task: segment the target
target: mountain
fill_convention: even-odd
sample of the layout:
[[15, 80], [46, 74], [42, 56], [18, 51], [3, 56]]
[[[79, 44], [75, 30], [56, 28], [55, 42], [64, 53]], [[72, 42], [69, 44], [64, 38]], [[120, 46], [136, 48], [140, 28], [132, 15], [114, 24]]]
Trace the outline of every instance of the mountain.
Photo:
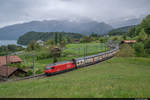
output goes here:
[[6, 26], [6, 27], [0, 29], [0, 39], [6, 40], [5, 39], [9, 40], [8, 39], [12, 40], [15, 39], [19, 39], [17, 38], [27, 32], [31, 31], [46, 32], [68, 32], [79, 33], [87, 35], [92, 34], [90, 33], [95, 32], [99, 34], [103, 34], [106, 33], [112, 29], [112, 27], [110, 25], [106, 24], [103, 22], [99, 23], [99, 22], [88, 20], [90, 21], [85, 20], [87, 21], [76, 21], [60, 20], [46, 20], [42, 21], [34, 21], [26, 23], [19, 24], [15, 24], [10, 26]]
[[130, 25], [132, 26], [128, 26], [117, 28], [112, 30], [107, 34], [112, 35], [120, 35], [128, 33], [128, 32], [130, 29], [131, 28], [137, 26], [135, 25]]
[[109, 21], [108, 24], [115, 28], [118, 28], [128, 26], [136, 25], [140, 24], [143, 18], [143, 17], [139, 18], [129, 18], [131, 19], [127, 18], [122, 18], [114, 20]]

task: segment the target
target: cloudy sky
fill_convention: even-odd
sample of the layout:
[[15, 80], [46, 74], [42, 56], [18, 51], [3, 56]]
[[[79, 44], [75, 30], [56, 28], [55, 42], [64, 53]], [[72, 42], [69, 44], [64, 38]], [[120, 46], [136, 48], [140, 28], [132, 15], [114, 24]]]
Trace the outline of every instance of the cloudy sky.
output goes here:
[[139, 17], [145, 15], [150, 14], [150, 0], [0, 0], [0, 27], [3, 27], [7, 25], [18, 23], [26, 22], [34, 20], [42, 20], [61, 19], [69, 19], [86, 18], [99, 21], [107, 21], [120, 18], [130, 18]]

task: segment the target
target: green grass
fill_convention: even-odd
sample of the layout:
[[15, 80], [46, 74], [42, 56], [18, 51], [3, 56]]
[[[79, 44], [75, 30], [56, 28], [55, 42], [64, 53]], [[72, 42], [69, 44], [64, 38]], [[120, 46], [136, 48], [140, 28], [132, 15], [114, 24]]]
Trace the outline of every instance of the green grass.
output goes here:
[[109, 50], [109, 48], [105, 48], [105, 44], [101, 43], [82, 43], [80, 44], [69, 44], [67, 45], [65, 50], [62, 52], [69, 55], [69, 54], [72, 55], [84, 56], [84, 51], [86, 50], [84, 50], [86, 47], [87, 51], [87, 55], [90, 55], [98, 53], [103, 52], [106, 50]]
[[55, 76], [42, 79], [26, 80], [17, 82], [1, 83], [0, 84], [0, 97], [38, 97], [36, 98], [43, 97], [60, 97], [71, 98], [69, 97], [76, 98], [80, 98], [84, 97], [89, 98], [110, 98], [108, 97], [117, 98], [148, 98], [150, 97], [149, 92], [150, 94], [150, 59], [148, 58], [114, 58], [112, 59], [99, 64], [83, 68]]

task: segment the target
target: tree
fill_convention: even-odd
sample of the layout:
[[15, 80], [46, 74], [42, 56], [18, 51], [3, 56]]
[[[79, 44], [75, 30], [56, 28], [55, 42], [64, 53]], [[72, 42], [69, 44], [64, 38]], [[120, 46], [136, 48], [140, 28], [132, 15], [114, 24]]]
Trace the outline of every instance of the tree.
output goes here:
[[106, 41], [104, 37], [101, 37], [100, 40], [101, 43], [105, 43]]
[[142, 41], [142, 42], [146, 40], [147, 39], [147, 35], [144, 30], [145, 29], [142, 29], [139, 34], [139, 36], [138, 41]]
[[115, 36], [112, 40], [115, 41], [119, 40], [117, 39], [119, 38]]
[[72, 43], [72, 38], [70, 37], [65, 38], [67, 39], [67, 43]]
[[126, 40], [127, 38], [127, 36], [125, 35], [123, 35], [123, 39]]
[[55, 45], [59, 44], [58, 43], [58, 34], [59, 33], [55, 32]]
[[134, 37], [135, 35], [135, 27], [131, 27], [129, 30], [128, 34], [127, 35], [131, 37]]
[[83, 42], [86, 43], [90, 42], [91, 41], [90, 37], [86, 36], [83, 37]]
[[17, 46], [15, 45], [8, 45], [8, 50], [11, 51], [16, 51], [17, 50]]
[[59, 44], [61, 44], [62, 40], [62, 34], [60, 32], [59, 37]]
[[55, 43], [54, 39], [51, 39], [46, 42], [44, 43], [47, 45], [54, 45]]
[[66, 37], [65, 39], [64, 37], [60, 45], [62, 47], [60, 48], [65, 48], [65, 47], [67, 43]]
[[57, 57], [60, 57], [61, 53], [61, 49], [57, 46], [53, 46], [51, 49], [51, 51], [53, 58], [53, 63], [56, 63], [57, 61]]
[[99, 37], [97, 33], [92, 32], [92, 34], [88, 37]]
[[150, 34], [150, 15], [149, 15], [144, 19], [143, 19], [142, 23], [140, 25], [143, 29], [144, 27], [145, 32], [148, 34]]
[[150, 54], [150, 38], [144, 42], [144, 48], [147, 54]]
[[37, 50], [41, 49], [41, 47], [38, 43], [37, 44], [35, 40], [31, 40], [33, 41], [30, 41], [29, 45], [28, 43], [26, 50], [27, 48], [27, 51]]
[[144, 44], [140, 42], [138, 44], [137, 42], [134, 46], [135, 51], [137, 56], [144, 56], [145, 55], [144, 52], [145, 54], [144, 49]]

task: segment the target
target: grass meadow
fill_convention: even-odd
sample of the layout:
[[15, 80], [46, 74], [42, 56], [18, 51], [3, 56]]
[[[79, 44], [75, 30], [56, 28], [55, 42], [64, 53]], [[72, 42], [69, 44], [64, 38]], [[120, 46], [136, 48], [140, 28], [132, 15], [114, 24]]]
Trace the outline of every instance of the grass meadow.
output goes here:
[[87, 67], [81, 68], [73, 71], [58, 75], [41, 79], [34, 79], [26, 80], [15, 82], [4, 83], [0, 83], [0, 97], [16, 97], [30, 98], [28, 97], [35, 98], [41, 98], [45, 97], [56, 98], [150, 98], [150, 59], [148, 58], [139, 58], [135, 57], [131, 58], [120, 58], [116, 57], [107, 61], [94, 65]]

